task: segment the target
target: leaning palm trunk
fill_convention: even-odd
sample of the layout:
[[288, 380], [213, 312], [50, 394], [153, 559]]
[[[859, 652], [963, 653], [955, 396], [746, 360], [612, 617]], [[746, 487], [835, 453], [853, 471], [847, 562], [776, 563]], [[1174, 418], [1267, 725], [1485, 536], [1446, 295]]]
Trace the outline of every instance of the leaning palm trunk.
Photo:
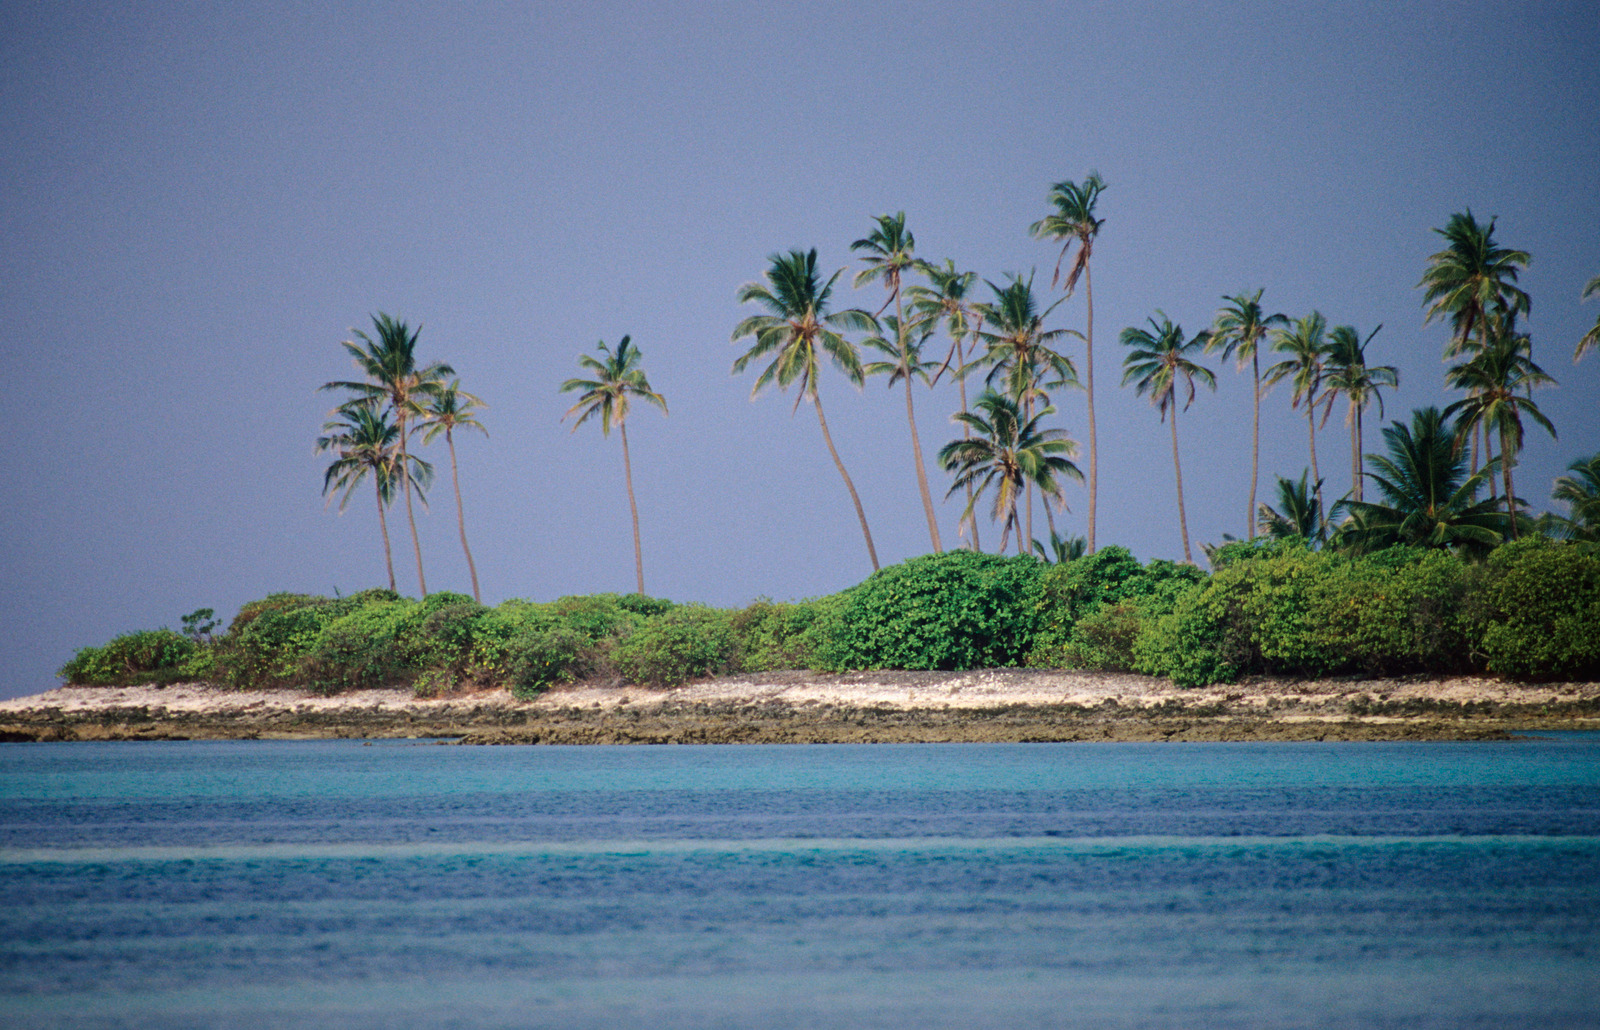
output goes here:
[[636, 566], [637, 592], [642, 595], [646, 592], [642, 570], [642, 553], [637, 509], [631, 477], [631, 459], [627, 439], [625, 422], [619, 424], [625, 468], [625, 477], [632, 521], [632, 527]]
[[[932, 546], [935, 553], [942, 553], [942, 544], [930, 492], [913, 409], [912, 376], [908, 373], [904, 376], [907, 414], [913, 447], [915, 468], [921, 498], [928, 526]], [[906, 330], [900, 294], [897, 287], [895, 293], [901, 365], [909, 369], [905, 337]]]
[[375, 488], [377, 495], [378, 510], [385, 557], [388, 580], [388, 587], [391, 592], [395, 591], [396, 586], [395, 575], [390, 542], [384, 510], [385, 506], [381, 482], [375, 476]]
[[1310, 447], [1310, 458], [1312, 479], [1315, 484], [1315, 496], [1320, 510], [1322, 501], [1321, 484], [1315, 441], [1315, 425], [1316, 403], [1313, 401], [1308, 404], [1308, 424]]
[[1253, 540], [1257, 534], [1257, 498], [1259, 455], [1259, 428], [1261, 389], [1258, 352], [1252, 351], [1252, 368], [1254, 385], [1253, 394], [1252, 449], [1252, 464], [1247, 515], [1248, 538]]
[[845, 484], [850, 495], [860, 522], [869, 556], [874, 572], [879, 571], [879, 563], [864, 511], [852, 480], [838, 455], [829, 431], [819, 396], [814, 387], [811, 397], [818, 416], [820, 426], [827, 448]]
[[1098, 455], [1095, 410], [1093, 345], [1094, 310], [1093, 305], [1092, 282], [1089, 264], [1085, 262], [1083, 267], [1086, 292], [1087, 311], [1086, 338], [1086, 374], [1087, 412], [1089, 436], [1089, 476], [1086, 554], [1095, 554], [1098, 471]]
[[1173, 405], [1170, 429], [1173, 449], [1179, 518], [1185, 563], [1192, 564], [1192, 558], [1187, 530], [1186, 519], [1176, 425], [1177, 419], [1177, 405]]
[[458, 528], [461, 542], [468, 565], [472, 584], [474, 600], [481, 604], [481, 594], [475, 564], [470, 551], [464, 526], [464, 510], [462, 504], [456, 457], [453, 444], [452, 430], [446, 427], [446, 439], [451, 461], [452, 480], [458, 514]]
[[401, 465], [401, 478], [405, 499], [408, 522], [416, 560], [419, 579], [419, 589], [423, 598], [427, 596], [427, 591], [418, 535], [416, 530], [411, 497], [410, 469], [407, 450], [407, 432], [404, 418], [397, 415], [399, 430]]

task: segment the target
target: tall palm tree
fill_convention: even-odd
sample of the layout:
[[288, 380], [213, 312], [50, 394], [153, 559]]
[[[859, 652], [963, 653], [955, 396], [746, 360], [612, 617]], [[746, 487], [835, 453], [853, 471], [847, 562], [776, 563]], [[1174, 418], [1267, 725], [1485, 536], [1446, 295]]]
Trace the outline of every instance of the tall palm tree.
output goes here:
[[1077, 243], [1077, 250], [1065, 281], [1065, 294], [1070, 297], [1081, 273], [1086, 289], [1085, 379], [1089, 436], [1089, 463], [1087, 527], [1087, 552], [1095, 552], [1098, 487], [1098, 456], [1095, 408], [1093, 348], [1094, 310], [1090, 266], [1094, 242], [1105, 220], [1095, 217], [1095, 204], [1106, 185], [1097, 172], [1091, 172], [1081, 185], [1068, 180], [1056, 183], [1046, 197], [1056, 210], [1030, 227], [1031, 236], [1061, 241], [1062, 248], [1052, 280], [1052, 286], [1060, 280], [1061, 266], [1073, 244]]
[[631, 336], [624, 335], [613, 353], [602, 340], [597, 347], [599, 357], [584, 354], [579, 357], [580, 367], [594, 375], [594, 379], [573, 378], [562, 383], [559, 389], [562, 393], [581, 391], [578, 401], [563, 416], [563, 421], [575, 414], [580, 415], [572, 428], [573, 432], [591, 417], [598, 416], [603, 435], [609, 435], [610, 428], [617, 427], [621, 436], [627, 492], [630, 506], [636, 567], [637, 593], [645, 594], [638, 514], [631, 476], [631, 461], [626, 430], [631, 398], [637, 397], [667, 412], [667, 404], [662, 396], [651, 389], [645, 373], [639, 366], [642, 354], [631, 343]]
[[430, 443], [442, 432], [445, 437], [450, 456], [453, 485], [458, 514], [458, 531], [469, 568], [474, 599], [481, 604], [481, 595], [477, 573], [465, 530], [456, 454], [453, 441], [454, 428], [474, 429], [488, 436], [487, 431], [475, 417], [475, 410], [486, 406], [481, 399], [460, 389], [459, 379], [454, 379], [433, 396], [424, 411], [424, 423], [427, 427], [423, 437], [424, 444]]
[[[852, 243], [851, 250], [864, 252], [865, 267], [854, 276], [853, 285], [859, 287], [869, 282], [881, 280], [890, 294], [879, 314], [891, 303], [895, 306], [895, 316], [892, 324], [898, 346], [900, 363], [904, 365], [910, 361], [908, 335], [911, 327], [906, 324], [902, 292], [902, 279], [906, 270], [916, 267], [914, 236], [905, 227], [905, 212], [876, 217], [877, 226], [871, 234]], [[911, 423], [915, 471], [933, 550], [936, 554], [943, 550], [914, 419], [911, 376], [904, 377], [907, 416]]]
[[[1596, 324], [1581, 337], [1577, 345], [1574, 355], [1575, 364], [1589, 349], [1600, 350], [1600, 316], [1597, 316]], [[1596, 276], [1587, 283], [1580, 298], [1586, 300], [1592, 296], [1600, 295], [1600, 276]]]
[[1566, 468], [1575, 475], [1559, 477], [1555, 482], [1552, 499], [1568, 504], [1568, 516], [1556, 518], [1566, 534], [1571, 539], [1600, 543], [1600, 452], [1592, 456], [1575, 460]]
[[1256, 503], [1259, 461], [1259, 439], [1260, 403], [1263, 390], [1259, 362], [1259, 353], [1262, 343], [1270, 330], [1287, 324], [1287, 318], [1279, 313], [1265, 314], [1260, 304], [1263, 288], [1251, 294], [1241, 293], [1235, 296], [1222, 298], [1227, 302], [1216, 314], [1207, 345], [1207, 351], [1220, 350], [1224, 359], [1234, 357], [1241, 372], [1246, 361], [1250, 362], [1253, 385], [1252, 458], [1249, 501], [1247, 512], [1248, 536], [1252, 540], [1257, 533]]
[[1274, 329], [1269, 333], [1273, 349], [1290, 356], [1266, 369], [1266, 383], [1269, 387], [1286, 378], [1290, 379], [1292, 388], [1291, 407], [1298, 408], [1304, 403], [1308, 420], [1311, 477], [1318, 485], [1318, 500], [1321, 504], [1320, 487], [1321, 479], [1315, 445], [1316, 409], [1322, 398], [1321, 387], [1326, 351], [1326, 320], [1319, 312], [1314, 311], [1309, 315]]
[[[358, 370], [367, 378], [363, 381], [336, 381], [325, 383], [321, 390], [343, 389], [373, 403], [387, 402], [396, 420], [401, 464], [406, 465], [408, 456], [409, 422], [422, 416], [424, 401], [438, 393], [445, 377], [455, 374], [453, 368], [441, 361], [419, 366], [416, 356], [416, 348], [421, 326], [412, 331], [405, 323], [380, 312], [372, 317], [376, 339], [359, 330], [351, 330], [361, 342], [342, 341], [342, 345], [352, 357]], [[428, 595], [411, 499], [412, 483], [410, 476], [401, 476], [401, 483], [418, 572], [421, 595]]]
[[432, 475], [432, 465], [412, 455], [402, 465], [399, 453], [399, 428], [388, 420], [387, 411], [359, 402], [345, 405], [334, 412], [338, 417], [323, 424], [324, 434], [316, 440], [316, 453], [332, 451], [336, 456], [325, 471], [323, 494], [340, 492], [339, 511], [345, 510], [356, 487], [369, 476], [374, 482], [389, 588], [393, 592], [396, 583], [385, 510], [392, 503], [396, 486], [404, 470], [420, 494]]
[[[912, 314], [912, 324], [920, 326], [942, 321], [951, 340], [951, 347], [933, 381], [935, 385], [944, 370], [954, 365], [962, 412], [969, 410], [964, 371], [966, 363], [963, 342], [982, 325], [982, 319], [966, 296], [978, 279], [976, 272], [957, 272], [952, 260], [946, 259], [944, 267], [940, 268], [920, 259], [916, 267], [929, 280], [930, 286], [913, 285], [905, 289]], [[981, 550], [976, 525], [975, 521], [970, 525], [972, 549]], [[963, 435], [970, 435], [970, 427], [963, 423]], [[967, 499], [971, 503], [970, 484]]]
[[962, 521], [975, 520], [974, 505], [992, 486], [995, 492], [990, 517], [1001, 522], [1003, 532], [998, 553], [1004, 552], [1013, 529], [1017, 535], [1017, 554], [1027, 553], [1017, 502], [1028, 484], [1035, 485], [1048, 497], [1064, 502], [1059, 476], [1082, 480], [1082, 473], [1070, 459], [1077, 449], [1061, 430], [1042, 429], [1039, 424], [1055, 410], [1047, 405], [1035, 417], [1026, 417], [1017, 399], [986, 389], [974, 403], [975, 410], [953, 416], [974, 432], [947, 444], [938, 452], [941, 466], [956, 476], [947, 496], [971, 486], [974, 492], [963, 513]]
[[1365, 474], [1376, 484], [1384, 502], [1346, 501], [1346, 508], [1352, 518], [1339, 533], [1339, 543], [1361, 553], [1401, 544], [1481, 553], [1501, 543], [1506, 519], [1493, 500], [1478, 501], [1475, 496], [1491, 476], [1496, 461], [1491, 460], [1484, 469], [1469, 474], [1465, 452], [1457, 445], [1457, 433], [1437, 407], [1414, 410], [1410, 426], [1396, 422], [1383, 430], [1389, 455], [1367, 455], [1374, 470]]
[[1467, 391], [1468, 396], [1445, 407], [1446, 417], [1459, 415], [1457, 424], [1458, 444], [1470, 433], [1481, 429], [1487, 441], [1498, 432], [1508, 527], [1513, 539], [1518, 535], [1515, 497], [1512, 471], [1524, 442], [1524, 415], [1556, 437], [1555, 428], [1531, 398], [1532, 388], [1556, 382], [1531, 360], [1531, 345], [1528, 335], [1515, 332], [1514, 318], [1509, 312], [1486, 319], [1492, 326], [1486, 344], [1468, 361], [1448, 369], [1446, 381], [1449, 386]]
[[[1425, 324], [1448, 315], [1454, 332], [1443, 357], [1447, 360], [1469, 350], [1476, 332], [1478, 350], [1487, 349], [1488, 319], [1493, 314], [1526, 314], [1532, 309], [1528, 294], [1516, 285], [1519, 273], [1532, 260], [1526, 252], [1501, 247], [1493, 240], [1494, 218], [1485, 227], [1474, 218], [1470, 210], [1452, 214], [1444, 229], [1433, 230], [1447, 240], [1446, 248], [1432, 255], [1418, 287], [1424, 288]], [[1481, 432], [1473, 433], [1472, 469], [1477, 470], [1479, 450], [1486, 446]]]
[[1149, 318], [1150, 330], [1129, 326], [1120, 334], [1120, 342], [1131, 349], [1124, 359], [1123, 385], [1134, 382], [1138, 396], [1148, 394], [1165, 422], [1169, 412], [1178, 504], [1179, 519], [1185, 563], [1193, 563], [1186, 521], [1176, 425], [1178, 412], [1176, 398], [1180, 382], [1186, 390], [1184, 411], [1194, 402], [1196, 379], [1214, 390], [1216, 384], [1214, 374], [1189, 357], [1203, 350], [1209, 334], [1202, 333], [1186, 341], [1182, 329], [1158, 309], [1159, 321], [1155, 317]]
[[1381, 387], [1398, 387], [1398, 370], [1393, 366], [1370, 366], [1366, 360], [1366, 347], [1382, 326], [1380, 325], [1363, 340], [1352, 326], [1337, 326], [1329, 333], [1324, 381], [1330, 406], [1334, 395], [1342, 395], [1349, 401], [1346, 422], [1351, 434], [1352, 485], [1350, 496], [1357, 500], [1364, 500], [1362, 451], [1363, 447], [1363, 431], [1362, 418], [1365, 407], [1374, 401], [1378, 403], [1380, 419], [1383, 415]]
[[[862, 341], [863, 346], [884, 354], [888, 360], [873, 361], [863, 365], [864, 376], [887, 375], [890, 388], [904, 379], [906, 386], [906, 406], [914, 459], [920, 485], [926, 485], [922, 454], [910, 387], [911, 380], [916, 379], [931, 385], [931, 377], [939, 368], [939, 362], [922, 359], [922, 349], [933, 330], [914, 327], [907, 329], [900, 326], [898, 316], [890, 315], [884, 319], [888, 335], [871, 335]], [[931, 534], [936, 552], [941, 549], [936, 524], [930, 524]]]
[[828, 313], [828, 301], [843, 268], [822, 284], [817, 269], [817, 254], [814, 248], [808, 252], [797, 250], [771, 256], [764, 282], [749, 282], [740, 287], [736, 297], [740, 303], [757, 303], [767, 311], [741, 320], [732, 332], [733, 342], [752, 336], [754, 344], [733, 363], [732, 373], [739, 374], [754, 360], [772, 358], [757, 378], [751, 393], [752, 400], [766, 385], [776, 382], [781, 389], [797, 383], [796, 409], [803, 399], [814, 405], [826, 446], [848, 490], [858, 516], [874, 571], [880, 568], [868, 524], [857, 493], [831, 439], [818, 392], [819, 346], [851, 382], [861, 386], [863, 374], [857, 350], [839, 330], [875, 331], [874, 318], [858, 308]]
[[[985, 280], [995, 297], [992, 302], [975, 305], [988, 328], [979, 328], [977, 335], [986, 348], [971, 364], [990, 367], [985, 383], [991, 388], [998, 381], [1003, 382], [1007, 393], [1022, 403], [1024, 421], [1031, 421], [1036, 402], [1048, 403], [1048, 390], [1061, 386], [1079, 386], [1075, 367], [1070, 358], [1053, 348], [1056, 341], [1081, 334], [1065, 329], [1043, 329], [1043, 322], [1066, 298], [1040, 311], [1032, 287], [1033, 275], [1026, 280], [1012, 274], [1004, 287]], [[1028, 539], [1033, 539], [1031, 483], [1028, 488], [1026, 530]], [[1046, 501], [1047, 517], [1054, 521]]]

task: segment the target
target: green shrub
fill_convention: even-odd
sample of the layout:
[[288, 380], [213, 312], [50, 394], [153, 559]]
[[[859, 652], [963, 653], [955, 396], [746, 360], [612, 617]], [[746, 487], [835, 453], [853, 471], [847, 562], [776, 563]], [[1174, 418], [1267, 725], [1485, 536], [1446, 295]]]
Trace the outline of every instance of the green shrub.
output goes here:
[[585, 635], [565, 625], [550, 625], [531, 620], [514, 632], [504, 645], [501, 660], [503, 680], [516, 698], [529, 699], [546, 690], [552, 683], [569, 681], [589, 675], [596, 663], [596, 644]]
[[1600, 556], [1573, 545], [1532, 538], [1500, 546], [1488, 559], [1482, 595], [1482, 649], [1490, 672], [1532, 679], [1587, 679], [1600, 677]]
[[322, 628], [300, 663], [296, 676], [309, 689], [325, 694], [389, 686], [403, 678], [409, 669], [398, 643], [402, 628], [421, 606], [407, 599], [366, 605], [334, 619]]
[[614, 646], [611, 658], [620, 674], [629, 682], [658, 686], [675, 686], [694, 678], [727, 672], [738, 649], [731, 613], [699, 605], [684, 605], [648, 618]]
[[184, 664], [201, 648], [191, 638], [164, 628], [159, 630], [134, 632], [116, 637], [103, 647], [82, 647], [58, 672], [67, 682], [77, 685], [127, 685], [175, 681], [184, 678]]
[[1046, 574], [1039, 604], [1041, 627], [1026, 661], [1029, 666], [1050, 668], [1067, 667], [1126, 671], [1134, 669], [1133, 650], [1138, 638], [1157, 618], [1172, 611], [1177, 596], [1206, 580], [1199, 568], [1158, 559], [1142, 567], [1125, 548], [1110, 546], [1067, 564], [1054, 566]]
[[1030, 650], [1038, 621], [1038, 597], [1044, 565], [1032, 557], [1008, 558], [962, 550], [916, 558], [883, 569], [840, 596], [838, 607], [826, 609], [817, 624], [819, 666], [834, 670], [880, 668], [953, 670], [1017, 665]]
[[759, 672], [810, 668], [814, 661], [815, 645], [811, 630], [822, 607], [814, 602], [782, 603], [761, 599], [732, 615], [731, 624], [737, 645], [737, 657], [734, 663], [738, 671]]

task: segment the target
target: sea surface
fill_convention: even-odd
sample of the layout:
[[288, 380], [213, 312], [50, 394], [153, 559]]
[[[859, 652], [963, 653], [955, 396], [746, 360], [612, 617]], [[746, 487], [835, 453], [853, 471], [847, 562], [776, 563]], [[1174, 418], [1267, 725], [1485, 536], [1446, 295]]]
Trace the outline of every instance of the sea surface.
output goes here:
[[460, 748], [427, 742], [245, 742], [0, 744], [0, 1025], [8, 1028], [367, 1027], [597, 1027], [1590, 1028], [1600, 1025], [1600, 734], [1494, 743], [1331, 743]]

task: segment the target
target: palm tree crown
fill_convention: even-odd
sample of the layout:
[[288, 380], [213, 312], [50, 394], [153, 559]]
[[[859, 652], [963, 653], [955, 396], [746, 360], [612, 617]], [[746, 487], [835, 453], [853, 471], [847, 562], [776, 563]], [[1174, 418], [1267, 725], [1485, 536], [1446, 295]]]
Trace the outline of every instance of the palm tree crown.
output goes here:
[[1186, 390], [1185, 411], [1194, 400], [1196, 379], [1215, 390], [1215, 378], [1212, 372], [1194, 361], [1190, 356], [1202, 350], [1208, 340], [1208, 334], [1203, 332], [1186, 341], [1182, 328], [1158, 310], [1159, 322], [1156, 317], [1149, 318], [1150, 330], [1130, 326], [1122, 331], [1120, 342], [1131, 349], [1124, 359], [1123, 384], [1135, 383], [1137, 395], [1149, 395], [1165, 422], [1169, 411], [1180, 528], [1185, 562], [1192, 562], [1192, 554], [1187, 530], [1177, 433], [1178, 408], [1176, 400], [1180, 382]]
[[1043, 321], [1064, 301], [1059, 301], [1040, 312], [1033, 290], [1033, 276], [1025, 280], [1012, 274], [1004, 287], [986, 281], [995, 297], [992, 301], [975, 305], [987, 328], [979, 328], [977, 335], [987, 349], [973, 361], [973, 365], [987, 365], [991, 369], [985, 381], [992, 386], [998, 380], [1004, 382], [1008, 394], [1030, 404], [1033, 399], [1047, 399], [1047, 390], [1058, 386], [1078, 384], [1076, 369], [1070, 358], [1054, 349], [1051, 344], [1067, 337], [1081, 335], [1069, 329], [1043, 329]]
[[1501, 247], [1493, 240], [1494, 218], [1485, 227], [1475, 219], [1469, 209], [1452, 215], [1444, 228], [1433, 230], [1447, 240], [1446, 248], [1430, 256], [1428, 266], [1418, 286], [1424, 289], [1425, 323], [1448, 316], [1455, 334], [1445, 356], [1450, 357], [1465, 351], [1474, 332], [1483, 333], [1485, 318], [1492, 312], [1527, 314], [1531, 309], [1528, 294], [1516, 285], [1520, 270], [1526, 267], [1531, 259], [1526, 252]]
[[1327, 351], [1325, 317], [1314, 310], [1311, 314], [1274, 329], [1270, 333], [1273, 349], [1289, 356], [1266, 369], [1265, 382], [1269, 387], [1286, 378], [1290, 380], [1292, 388], [1291, 405], [1295, 408], [1305, 405], [1308, 422], [1311, 478], [1318, 484], [1322, 482], [1315, 448], [1316, 408], [1323, 397], [1321, 390], [1324, 362]]
[[1384, 412], [1381, 388], [1398, 386], [1398, 370], [1393, 366], [1381, 365], [1375, 366], [1367, 364], [1366, 347], [1383, 326], [1379, 325], [1363, 340], [1352, 326], [1337, 326], [1329, 333], [1326, 354], [1326, 369], [1323, 382], [1330, 406], [1334, 395], [1342, 395], [1348, 400], [1346, 423], [1351, 432], [1352, 476], [1351, 496], [1358, 500], [1362, 499], [1363, 468], [1361, 458], [1363, 446], [1363, 411], [1374, 401], [1378, 403], [1380, 419]]
[[458, 514], [458, 532], [468, 564], [474, 599], [481, 603], [481, 592], [474, 560], [467, 541], [453, 433], [455, 428], [475, 429], [487, 436], [487, 431], [475, 416], [476, 409], [488, 406], [479, 398], [460, 389], [460, 379], [454, 379], [434, 394], [424, 412], [424, 443], [431, 443], [440, 433], [444, 433], [451, 462], [452, 481]]
[[323, 494], [340, 493], [339, 511], [346, 509], [354, 489], [370, 475], [374, 481], [389, 587], [395, 589], [394, 569], [384, 509], [391, 503], [404, 470], [420, 494], [434, 472], [431, 465], [411, 455], [402, 466], [398, 445], [400, 433], [398, 426], [389, 421], [387, 412], [370, 404], [354, 402], [335, 410], [336, 418], [323, 424], [324, 434], [316, 440], [316, 453], [332, 451], [336, 456], [325, 471]]
[[1227, 304], [1215, 315], [1206, 351], [1220, 350], [1224, 358], [1235, 357], [1241, 372], [1247, 360], [1251, 366], [1253, 388], [1252, 459], [1249, 499], [1247, 510], [1248, 537], [1253, 539], [1257, 531], [1256, 502], [1259, 462], [1261, 379], [1259, 360], [1260, 346], [1270, 330], [1285, 325], [1288, 319], [1282, 314], [1265, 315], [1260, 303], [1263, 288], [1252, 294], [1241, 293], [1232, 297], [1223, 297]]
[[[1588, 350], [1600, 350], [1600, 316], [1597, 316], [1596, 324], [1579, 339], [1574, 355], [1574, 362], [1578, 362]], [[1580, 299], [1586, 300], [1593, 296], [1600, 295], [1600, 274], [1587, 282]]]

